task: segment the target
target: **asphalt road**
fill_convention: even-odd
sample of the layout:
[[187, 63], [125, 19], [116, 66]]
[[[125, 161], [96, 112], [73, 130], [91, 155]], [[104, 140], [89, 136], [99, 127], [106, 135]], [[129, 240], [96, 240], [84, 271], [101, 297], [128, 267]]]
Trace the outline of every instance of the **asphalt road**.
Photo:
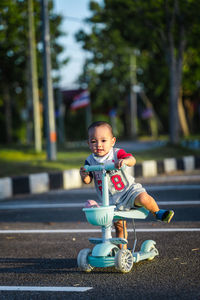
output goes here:
[[[127, 274], [121, 274], [114, 268], [96, 268], [90, 273], [83, 273], [78, 270], [76, 260], [79, 251], [84, 248], [90, 248], [94, 246], [88, 242], [88, 237], [101, 237], [100, 229], [88, 224], [81, 209], [86, 199], [97, 199], [94, 190], [90, 189], [52, 192], [47, 194], [18, 197], [0, 202], [0, 263], [0, 299], [117, 299], [160, 299], [200, 299], [200, 262], [199, 258], [200, 240], [200, 184], [188, 185], [155, 185], [147, 188], [150, 194], [156, 198], [161, 208], [170, 207], [176, 212], [173, 221], [168, 225], [157, 222], [151, 215], [144, 221], [136, 220], [137, 236], [138, 240], [136, 250], [139, 251], [142, 242], [147, 239], [155, 240], [159, 255], [153, 261], [145, 261], [134, 264], [132, 271]], [[132, 225], [129, 221], [129, 243], [128, 247], [132, 248], [133, 240]]]

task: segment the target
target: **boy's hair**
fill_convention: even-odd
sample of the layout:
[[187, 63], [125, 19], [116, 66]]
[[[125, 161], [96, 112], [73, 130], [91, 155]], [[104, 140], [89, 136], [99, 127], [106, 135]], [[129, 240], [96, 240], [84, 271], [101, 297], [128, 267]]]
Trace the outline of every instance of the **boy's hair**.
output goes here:
[[95, 128], [96, 127], [104, 126], [108, 127], [110, 131], [112, 136], [113, 136], [113, 132], [112, 128], [110, 124], [104, 121], [95, 121], [97, 122], [93, 122], [88, 128], [88, 134], [90, 130]]

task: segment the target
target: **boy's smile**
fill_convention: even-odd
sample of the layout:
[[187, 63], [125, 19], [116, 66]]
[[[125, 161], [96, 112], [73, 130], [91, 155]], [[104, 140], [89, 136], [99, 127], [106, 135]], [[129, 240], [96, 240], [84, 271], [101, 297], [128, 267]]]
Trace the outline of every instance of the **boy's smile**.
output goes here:
[[96, 127], [90, 130], [89, 133], [89, 138], [88, 143], [91, 150], [96, 156], [98, 156], [102, 157], [106, 155], [114, 145], [116, 140], [116, 138], [112, 136], [112, 134], [110, 130], [107, 126], [103, 125], [102, 126]]

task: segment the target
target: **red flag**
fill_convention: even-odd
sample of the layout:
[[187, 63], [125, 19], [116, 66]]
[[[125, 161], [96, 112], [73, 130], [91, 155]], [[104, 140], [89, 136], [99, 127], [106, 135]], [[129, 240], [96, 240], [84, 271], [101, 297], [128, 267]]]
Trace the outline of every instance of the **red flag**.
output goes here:
[[70, 110], [75, 110], [88, 106], [90, 103], [90, 96], [88, 91], [86, 90], [84, 91], [78, 95], [74, 97], [73, 101], [70, 107], [72, 109]]

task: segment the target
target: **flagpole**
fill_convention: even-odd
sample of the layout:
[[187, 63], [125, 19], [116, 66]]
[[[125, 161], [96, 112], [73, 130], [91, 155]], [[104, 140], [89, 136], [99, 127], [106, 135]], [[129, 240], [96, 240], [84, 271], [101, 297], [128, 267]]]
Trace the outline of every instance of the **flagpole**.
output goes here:
[[89, 104], [86, 108], [86, 130], [87, 132], [88, 128], [92, 122], [92, 115], [91, 108], [91, 104]]

